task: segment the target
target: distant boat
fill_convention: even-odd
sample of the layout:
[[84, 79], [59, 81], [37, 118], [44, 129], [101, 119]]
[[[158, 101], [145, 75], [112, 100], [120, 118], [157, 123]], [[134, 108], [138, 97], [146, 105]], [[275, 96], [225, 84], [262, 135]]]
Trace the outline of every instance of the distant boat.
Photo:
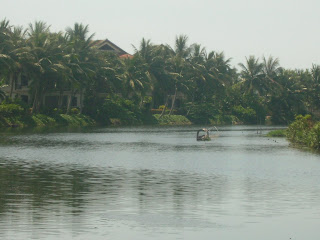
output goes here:
[[[205, 128], [201, 128], [203, 129], [199, 129], [197, 132], [197, 138], [196, 136], [197, 141], [210, 141], [211, 139], [210, 134], [210, 130]], [[214, 129], [215, 129], [217, 133], [219, 132], [217, 128], [214, 125]], [[215, 133], [214, 137], [218, 137], [218, 134], [216, 134]]]
[[197, 132], [197, 141], [210, 141], [211, 139], [209, 135], [209, 130], [205, 128], [201, 129], [200, 128]]

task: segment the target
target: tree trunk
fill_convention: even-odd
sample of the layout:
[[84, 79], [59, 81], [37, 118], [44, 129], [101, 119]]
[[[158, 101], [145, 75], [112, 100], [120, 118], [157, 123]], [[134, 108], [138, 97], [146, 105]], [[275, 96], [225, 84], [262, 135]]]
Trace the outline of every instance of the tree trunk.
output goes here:
[[69, 114], [70, 113], [70, 109], [71, 105], [72, 95], [70, 94], [69, 93], [67, 105], [67, 110], [66, 114]]
[[10, 75], [10, 83], [11, 87], [10, 91], [10, 95], [9, 95], [12, 100], [13, 91], [14, 87], [14, 77], [12, 72]]
[[83, 91], [84, 90], [80, 89], [80, 114], [82, 114], [83, 106]]
[[58, 109], [60, 110], [62, 106], [63, 96], [63, 92], [64, 91], [60, 90], [58, 102]]
[[186, 116], [188, 116], [190, 112], [194, 102], [194, 95], [193, 93], [192, 98], [191, 104], [187, 112]]
[[68, 97], [67, 110], [66, 114], [69, 114], [70, 112], [72, 98], [73, 94], [73, 90], [71, 90], [71, 92]]
[[139, 109], [141, 109], [143, 105], [143, 103], [144, 97], [142, 95], [140, 98]]
[[193, 105], [193, 101], [192, 101], [190, 106], [186, 114], [186, 116], [188, 116], [190, 112]]
[[161, 114], [159, 118], [161, 118], [164, 114], [166, 110], [168, 103], [169, 95], [167, 95], [166, 102]]
[[173, 110], [176, 98], [177, 92], [177, 88], [175, 88], [175, 93], [172, 100], [171, 108], [169, 113], [169, 117], [170, 116]]
[[33, 103], [32, 109], [32, 113], [37, 113], [37, 104], [38, 94], [38, 90], [36, 90], [36, 91]]
[[41, 107], [45, 104], [44, 103], [45, 89], [43, 86], [42, 88], [38, 93], [37, 108], [37, 112], [40, 112]]

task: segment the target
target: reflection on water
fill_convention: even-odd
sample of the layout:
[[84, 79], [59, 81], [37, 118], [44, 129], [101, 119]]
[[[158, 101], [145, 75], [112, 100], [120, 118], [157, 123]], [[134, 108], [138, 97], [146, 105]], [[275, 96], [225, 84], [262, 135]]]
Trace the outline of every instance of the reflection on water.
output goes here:
[[270, 139], [257, 134], [255, 128], [245, 127], [227, 127], [220, 130], [220, 136], [207, 143], [195, 141], [194, 126], [175, 128], [129, 128], [97, 129], [93, 131], [5, 134], [0, 135], [0, 239], [89, 239], [151, 239], [210, 239], [214, 236], [226, 239], [290, 239], [318, 239], [319, 234], [316, 227], [320, 217], [320, 159], [319, 155], [290, 148], [286, 139]]

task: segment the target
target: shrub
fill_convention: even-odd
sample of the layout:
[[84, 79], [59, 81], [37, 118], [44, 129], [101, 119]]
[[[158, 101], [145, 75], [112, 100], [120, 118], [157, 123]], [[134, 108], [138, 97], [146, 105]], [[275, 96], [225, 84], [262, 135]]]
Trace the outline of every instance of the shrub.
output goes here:
[[32, 119], [34, 122], [36, 126], [47, 126], [51, 125], [51, 126], [55, 125], [56, 121], [54, 118], [41, 114], [34, 114], [32, 117]]
[[293, 123], [289, 125], [288, 129], [288, 133], [287, 135], [290, 140], [294, 142], [304, 144], [308, 144], [308, 138], [309, 138], [308, 134], [313, 125], [311, 115], [301, 116], [303, 115], [298, 115]]
[[316, 149], [320, 149], [320, 122], [319, 122], [315, 124], [309, 133], [308, 144], [311, 147]]
[[59, 117], [60, 118], [56, 117], [57, 122], [62, 125], [66, 125], [75, 127], [84, 126], [91, 126], [95, 125], [95, 121], [89, 117], [81, 114], [71, 115], [64, 114], [60, 114]]
[[139, 108], [133, 101], [124, 99], [120, 97], [116, 96], [111, 96], [107, 98], [106, 98], [103, 103], [97, 110], [97, 119], [102, 122], [112, 122], [109, 120], [114, 119], [118, 119], [124, 124], [139, 124], [141, 123], [142, 115], [141, 111]]
[[245, 108], [240, 105], [239, 106], [235, 106], [232, 108], [232, 112], [238, 119], [244, 123], [247, 123], [252, 124], [257, 123], [257, 115], [255, 110], [249, 107]]
[[203, 103], [197, 104], [187, 103], [184, 108], [188, 118], [189, 119], [194, 123], [199, 124], [206, 124], [210, 122], [210, 119], [212, 119], [219, 114], [219, 112], [213, 104], [209, 103]]
[[267, 135], [269, 137], [286, 137], [287, 130], [285, 129], [277, 129], [279, 130], [274, 130], [269, 132]]
[[235, 116], [229, 115], [217, 114], [219, 115], [214, 116], [214, 118], [212, 119], [210, 119], [210, 123], [216, 125], [228, 125], [233, 124], [237, 122], [238, 122], [238, 121]]
[[80, 113], [79, 109], [77, 108], [72, 108], [71, 110], [71, 114], [75, 115]]
[[160, 119], [160, 114], [155, 114], [154, 116], [157, 120], [160, 125], [188, 125], [192, 123], [184, 116], [180, 115], [163, 115]]
[[[163, 109], [164, 108], [160, 109], [160, 106], [159, 109], [151, 109], [151, 113], [154, 114], [161, 114], [163, 110]], [[168, 107], [165, 111], [165, 113], [169, 113], [170, 111], [170, 107], [168, 110]], [[175, 113], [178, 111], [174, 109], [173, 110], [172, 112]]]
[[63, 114], [61, 113], [66, 112], [61, 109], [55, 108], [54, 107], [53, 112], [55, 115], [59, 114]]
[[151, 109], [151, 113], [154, 114], [161, 114], [163, 110], [159, 108], [160, 109]]
[[0, 104], [0, 116], [7, 117], [18, 116], [22, 116], [24, 113], [24, 109], [20, 106], [16, 104]]
[[312, 121], [312, 117], [309, 115], [304, 116], [300, 115], [298, 115], [293, 123], [289, 125], [287, 133], [287, 137], [293, 142], [308, 146], [309, 147], [315, 149], [320, 149], [320, 122], [315, 123]]

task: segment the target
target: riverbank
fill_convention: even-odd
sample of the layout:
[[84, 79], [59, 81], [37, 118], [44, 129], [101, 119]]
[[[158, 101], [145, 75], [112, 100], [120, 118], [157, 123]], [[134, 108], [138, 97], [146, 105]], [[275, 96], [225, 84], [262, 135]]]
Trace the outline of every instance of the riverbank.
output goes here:
[[293, 123], [291, 123], [287, 129], [284, 129], [271, 131], [266, 135], [269, 137], [285, 137], [293, 144], [298, 147], [305, 147], [319, 151], [320, 149], [320, 122], [314, 121], [311, 115], [301, 116], [303, 115], [298, 115]]
[[33, 115], [24, 115], [4, 116], [0, 116], [0, 128], [14, 128], [37, 127], [42, 127], [49, 126], [47, 127], [64, 126], [80, 127], [87, 126], [95, 126], [96, 122], [89, 117], [81, 114], [72, 115], [62, 114], [57, 114], [53, 116], [49, 116], [42, 114], [35, 114]]
[[298, 145], [305, 146], [311, 149], [320, 150], [320, 122], [313, 121], [311, 115], [301, 116], [303, 115], [298, 115], [293, 123], [289, 125], [287, 132], [287, 137], [289, 140], [291, 142]]
[[65, 126], [78, 127], [89, 126], [102, 125], [111, 126], [138, 125], [189, 125], [193, 123], [190, 120], [184, 116], [180, 115], [165, 115], [160, 118], [160, 114], [156, 114], [152, 115], [150, 114], [146, 117], [141, 118], [141, 120], [137, 121], [128, 121], [128, 119], [114, 118], [109, 118], [108, 115], [103, 116], [103, 121], [97, 121], [87, 115], [81, 114], [77, 111], [71, 111], [71, 114], [52, 113], [47, 115], [48, 114], [31, 114], [28, 109], [21, 106], [17, 104], [0, 104], [0, 128], [14, 128], [37, 127], [55, 127]]
[[158, 125], [191, 125], [192, 123], [189, 119], [182, 115], [164, 115], [161, 117], [160, 117], [161, 115], [159, 114], [154, 114], [153, 116], [156, 120]]
[[269, 132], [266, 136], [269, 137], [286, 137], [287, 133], [287, 129], [276, 129], [278, 130], [273, 130]]
[[[0, 115], [0, 128], [11, 128], [40, 127], [44, 127], [67, 126], [76, 127], [95, 126], [100, 124], [88, 116], [81, 114], [70, 115], [64, 114], [58, 114], [53, 116], [49, 116], [42, 114], [33, 114], [35, 115], [23, 116], [9, 116], [5, 117]], [[180, 115], [165, 115], [160, 118], [160, 115], [156, 114], [152, 116], [153, 120], [152, 122], [148, 122], [148, 125], [192, 125], [191, 121], [184, 116]], [[121, 126], [128, 125], [127, 123], [123, 123], [120, 119], [111, 119], [109, 126]]]

